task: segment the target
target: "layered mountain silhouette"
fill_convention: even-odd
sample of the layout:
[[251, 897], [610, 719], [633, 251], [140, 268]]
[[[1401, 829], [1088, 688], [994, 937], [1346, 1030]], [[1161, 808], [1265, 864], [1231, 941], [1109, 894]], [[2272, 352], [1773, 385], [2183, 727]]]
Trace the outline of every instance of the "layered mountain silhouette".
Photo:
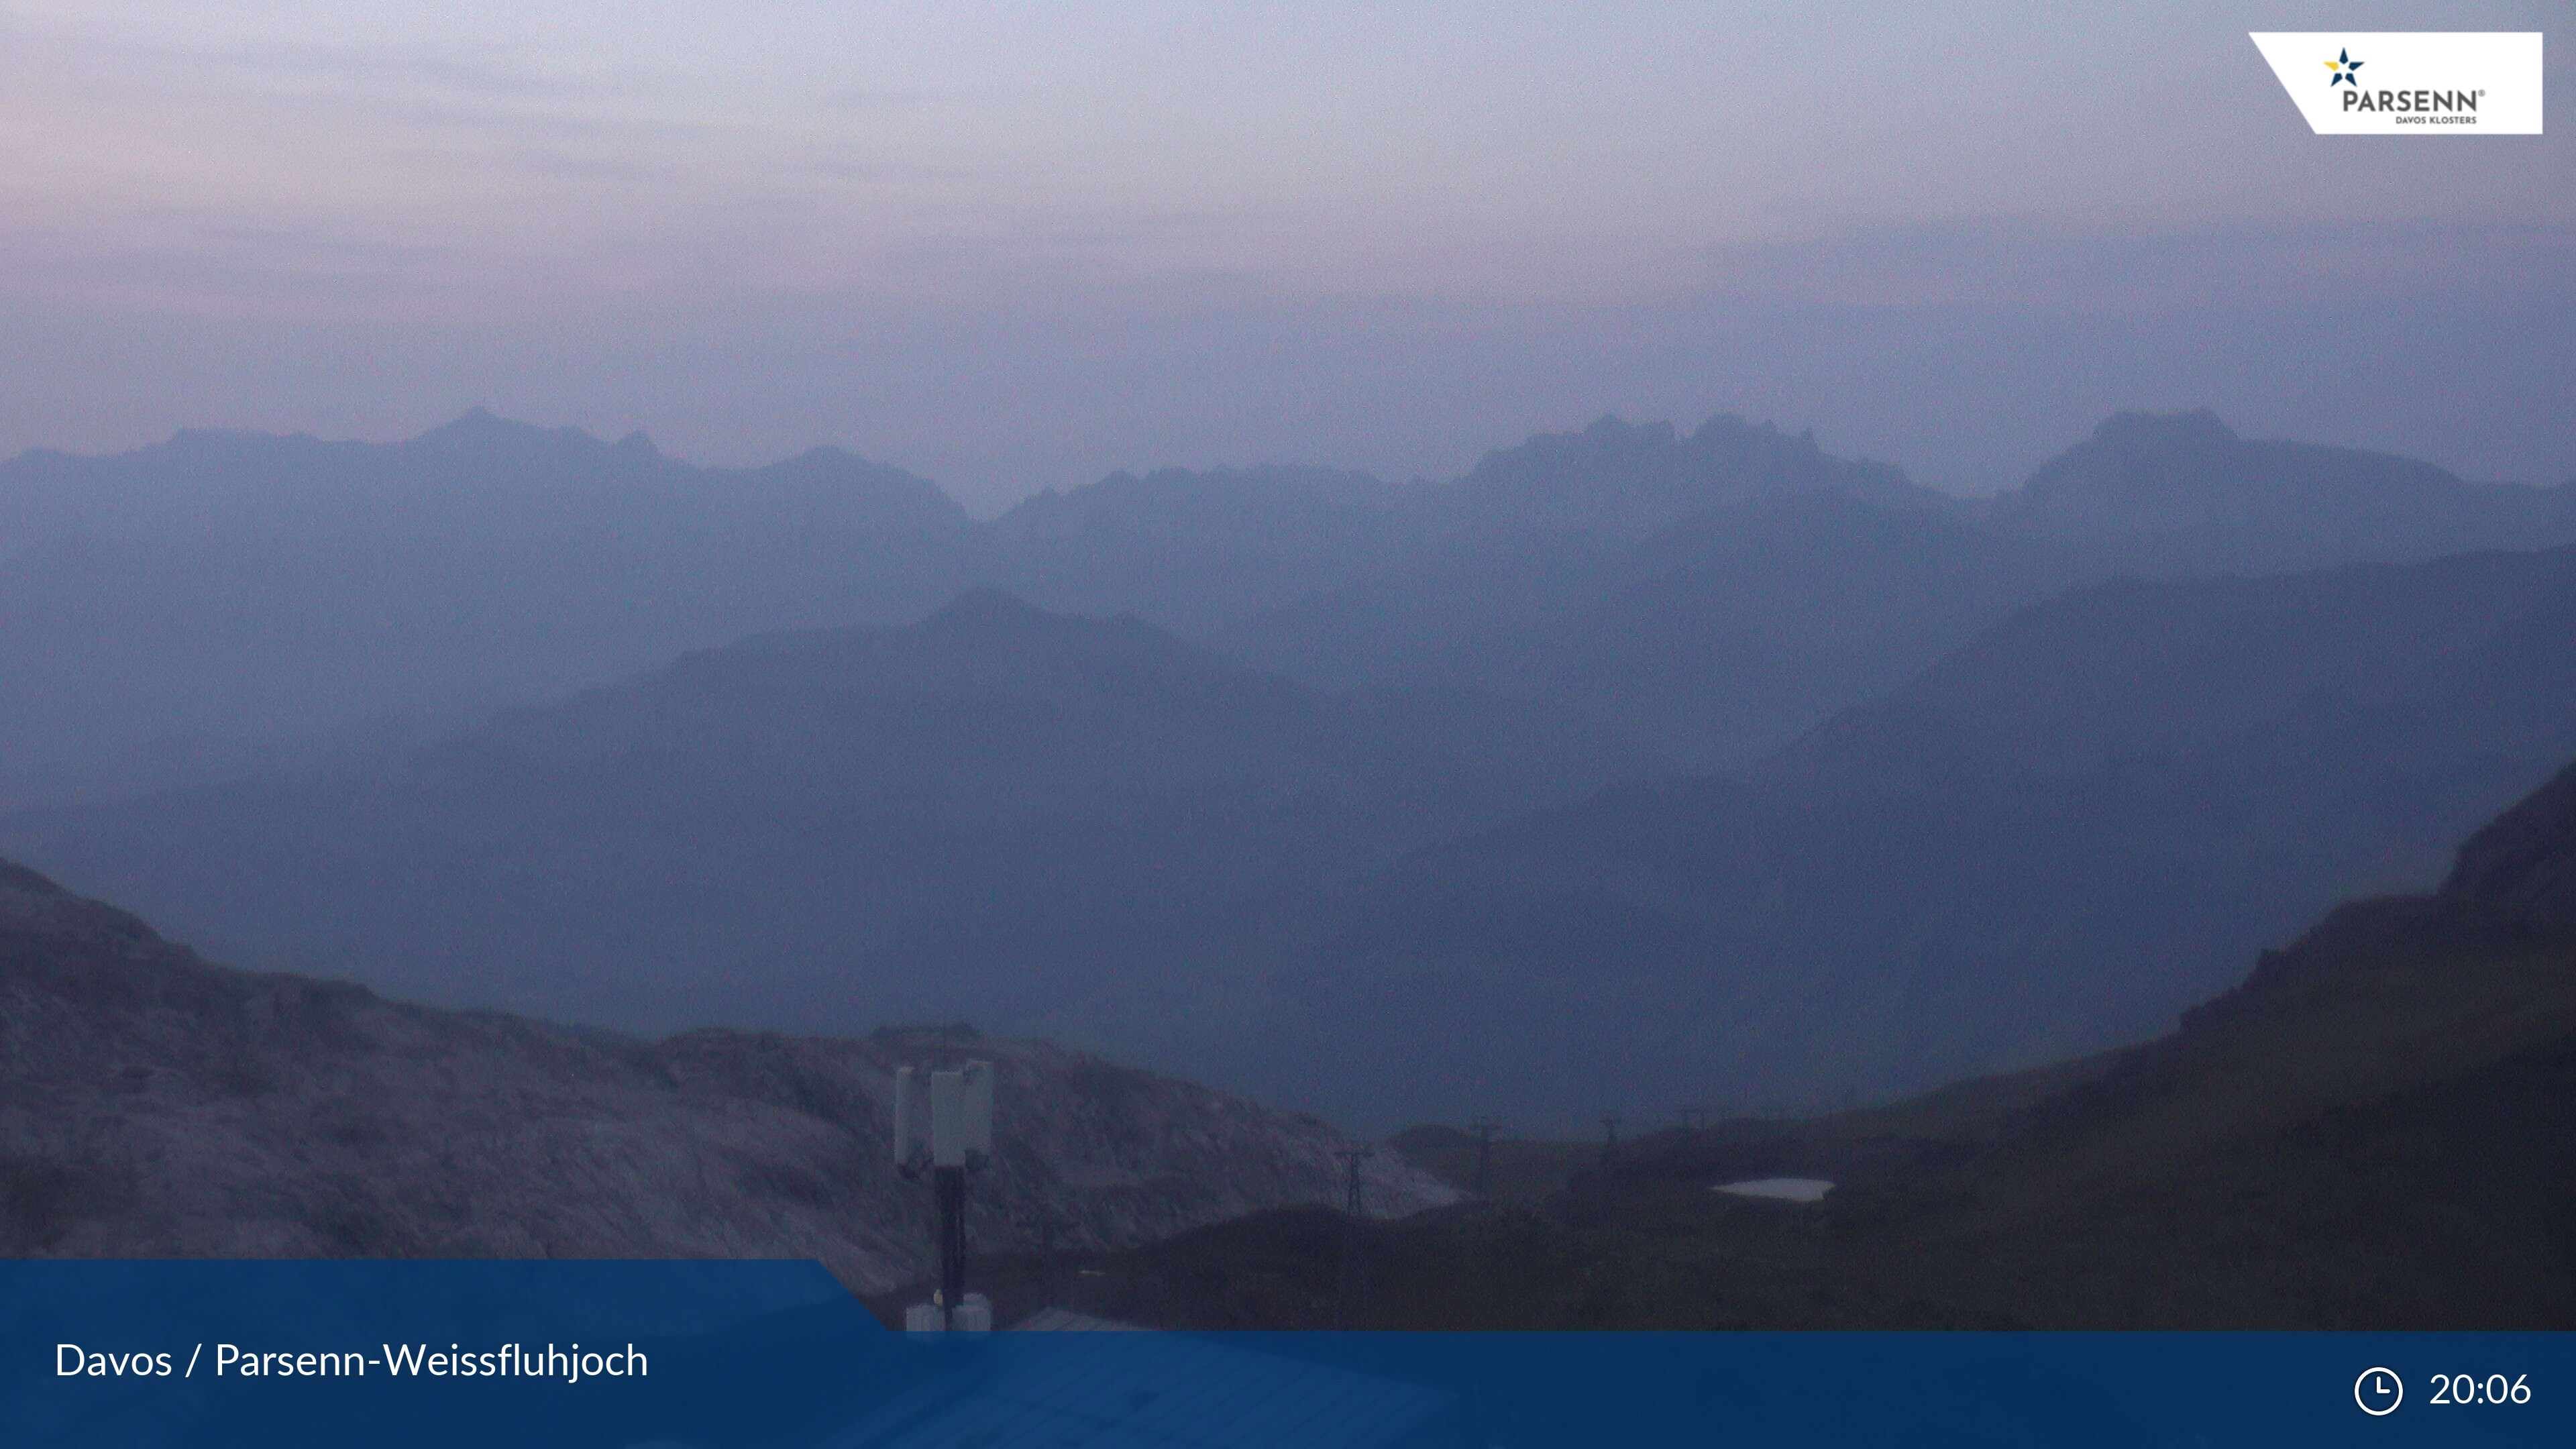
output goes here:
[[2107, 584], [2018, 612], [1883, 702], [1850, 710], [1744, 772], [1603, 785], [1632, 769], [1582, 722], [1479, 696], [1426, 690], [1334, 695], [1236, 666], [1138, 621], [1082, 621], [979, 592], [912, 628], [767, 636], [387, 761], [0, 819], [0, 845], [244, 959], [350, 972], [404, 994], [659, 1030], [690, 1022], [845, 1025], [966, 1015], [1015, 1029], [1044, 1026], [1376, 1128], [1408, 1115], [1585, 1113], [1596, 1103], [1737, 1099], [1818, 1105], [2061, 1056], [2151, 1034], [2342, 895], [2429, 880], [2455, 839], [2576, 747], [2576, 549], [2240, 579]]
[[[1810, 433], [1795, 436], [1721, 415], [1685, 436], [1667, 424], [1636, 425], [1605, 417], [1578, 433], [1543, 435], [1488, 455], [1460, 480], [1404, 488], [1401, 521], [1418, 542], [1405, 567], [1311, 589], [1304, 597], [1247, 619], [1218, 635], [1219, 645], [1247, 659], [1324, 684], [1341, 685], [1406, 676], [1431, 656], [1492, 636], [1551, 631], [1562, 621], [1585, 619], [1686, 566], [1694, 543], [1760, 531], [1801, 504], [1848, 503], [1851, 516], [1937, 514], [1956, 506], [1887, 465], [1847, 460], [1825, 453]], [[1511, 680], [1511, 667], [1485, 668], [1486, 682]]]
[[[1356, 911], [1308, 1008], [1348, 1032], [1320, 1061], [1402, 1061], [1405, 1078], [1448, 1085], [1447, 1116], [1490, 1103], [1529, 1113], [1545, 1102], [1834, 1101], [2077, 1053], [2152, 1033], [2341, 896], [2431, 880], [2452, 841], [2576, 751], [2576, 549], [2274, 576], [2104, 585], [2018, 612], [1881, 703], [1849, 710], [1743, 773], [1627, 784], [1421, 853], [1389, 876]], [[1431, 1022], [1437, 1033], [1367, 1032], [1366, 1023]]]
[[176, 761], [211, 779], [284, 754], [328, 759], [350, 731], [443, 730], [495, 708], [601, 684], [758, 631], [913, 621], [968, 588], [991, 584], [1067, 613], [1134, 614], [1247, 662], [1329, 688], [1438, 680], [1590, 714], [1679, 770], [1741, 765], [1839, 708], [1881, 692], [2013, 606], [2121, 572], [2187, 576], [2576, 541], [2576, 491], [2470, 485], [2427, 465], [2346, 450], [2240, 440], [2209, 415], [2120, 416], [2001, 500], [1966, 505], [1772, 427], [1719, 416], [1691, 432], [1610, 420], [1494, 452], [1457, 481], [1403, 484], [1295, 467], [1118, 475], [977, 524], [924, 480], [827, 449], [749, 471], [694, 468], [662, 456], [639, 434], [614, 443], [475, 413], [403, 444], [372, 445], [201, 431], [115, 458], [30, 453], [0, 466], [0, 726], [12, 744], [0, 791], [20, 800], [169, 778]]
[[1661, 529], [1595, 573], [1575, 608], [1533, 613], [1516, 626], [1483, 629], [1453, 645], [1414, 657], [1397, 674], [1544, 704], [1614, 726], [1670, 770], [1712, 770], [1739, 767], [1787, 743], [1840, 707], [1886, 693], [2014, 608], [2103, 575], [2099, 561], [2085, 551], [1985, 526], [1960, 507], [1891, 507], [1856, 493], [1819, 490], [1771, 496], [1701, 513]]
[[1417, 555], [1428, 534], [1403, 489], [1368, 476], [1320, 469], [1259, 468], [1119, 474], [1065, 493], [1044, 492], [1015, 507], [986, 528], [980, 577], [1053, 609], [1092, 615], [1132, 613], [1184, 634], [1206, 636], [1244, 618], [1398, 568]]
[[[201, 430], [114, 458], [34, 452], [0, 465], [0, 615], [0, 726], [12, 743], [0, 788], [19, 800], [169, 776], [134, 760], [190, 761], [208, 779], [297, 752], [323, 759], [350, 730], [441, 729], [495, 708], [600, 684], [757, 631], [913, 620], [970, 587], [996, 584], [1052, 608], [1085, 614], [1133, 613], [1197, 639], [1248, 629], [1237, 657], [1326, 684], [1356, 683], [1341, 656], [1355, 649], [1403, 656], [1507, 616], [1526, 600], [1489, 580], [1518, 555], [1548, 573], [1574, 573], [1597, 549], [1703, 508], [1828, 485], [1886, 499], [1921, 495], [1890, 468], [1832, 460], [1807, 439], [1720, 418], [1688, 436], [1615, 422], [1497, 452], [1461, 481], [1398, 487], [1359, 475], [1293, 468], [1121, 474], [1066, 494], [1045, 493], [982, 525], [921, 479], [826, 448], [758, 470], [699, 469], [662, 456], [640, 433], [615, 443], [499, 419], [479, 409], [404, 444], [374, 445]], [[1420, 626], [1356, 642], [1330, 624], [1256, 627], [1264, 616], [1369, 588], [1392, 588]], [[1416, 581], [1446, 566], [1457, 573], [1458, 608], [1420, 598]]]
[[[1885, 693], [2017, 607], [2119, 576], [2192, 578], [2374, 561], [2415, 561], [2475, 548], [2529, 548], [2576, 542], [2576, 484], [2552, 489], [2469, 484], [2431, 465], [2361, 451], [2240, 439], [2211, 413], [2117, 415], [2014, 491], [1972, 504], [1915, 487], [1890, 468], [1835, 459], [1801, 439], [1719, 418], [1689, 437], [1611, 422], [1492, 455], [1448, 496], [1556, 530], [1454, 535], [1414, 568], [1345, 585], [1225, 631], [1221, 647], [1319, 683], [1421, 678], [1545, 703], [1611, 724], [1675, 772], [1737, 768], [1781, 746], [1838, 709]], [[1545, 484], [1598, 487], [1610, 499], [1585, 510], [1527, 502]]]
[[0, 467], [0, 726], [17, 766], [132, 749], [168, 735], [249, 741], [329, 735], [384, 716], [446, 717], [561, 693], [760, 630], [917, 615], [953, 593], [973, 535], [966, 515], [928, 482], [827, 449], [751, 471], [699, 469], [662, 457], [640, 434], [614, 444], [474, 413], [406, 443], [385, 446], [193, 431], [159, 446], [100, 460], [33, 452]]
[[913, 627], [774, 635], [691, 656], [633, 684], [514, 714], [454, 740], [341, 770], [251, 780], [17, 817], [5, 833], [73, 879], [137, 903], [196, 939], [241, 958], [356, 974], [403, 995], [662, 1031], [706, 1022], [864, 1027], [887, 1020], [974, 1018], [992, 1024], [1109, 1018], [1132, 1042], [1182, 995], [1249, 1001], [1248, 952], [1310, 931], [1315, 920], [1407, 848], [1615, 778], [1620, 761], [1580, 724], [1430, 690], [1337, 697], [1226, 662], [1139, 621], [1074, 619], [980, 590]]
[[2429, 464], [2388, 455], [2302, 443], [2243, 439], [2206, 410], [2166, 416], [2121, 413], [1993, 503], [1995, 518], [2012, 529], [2105, 549], [2130, 570], [2268, 572], [2364, 559], [2407, 560], [2478, 548], [2513, 548], [2568, 541], [2576, 522], [2576, 485], [2551, 489], [2471, 484]]
[[399, 993], [655, 1029], [702, 1022], [835, 1025], [953, 1015], [1068, 1034], [1386, 1126], [1399, 1116], [1501, 1109], [1579, 1116], [1622, 1099], [1874, 1095], [2147, 1034], [2339, 895], [2427, 880], [2445, 843], [2570, 751], [2565, 553], [2435, 555], [2576, 539], [2576, 490], [2483, 486], [2383, 455], [2240, 439], [2207, 414], [2116, 417], [2013, 493], [1963, 503], [1773, 428], [1720, 417], [1689, 433], [1610, 420], [1494, 453], [1459, 481], [1400, 484], [1306, 468], [1118, 476], [975, 523], [923, 481], [831, 452], [737, 473], [479, 414], [390, 447], [202, 433], [110, 460], [33, 453], [1, 467], [3, 790], [52, 803], [0, 818], [0, 845], [243, 960], [358, 976]]

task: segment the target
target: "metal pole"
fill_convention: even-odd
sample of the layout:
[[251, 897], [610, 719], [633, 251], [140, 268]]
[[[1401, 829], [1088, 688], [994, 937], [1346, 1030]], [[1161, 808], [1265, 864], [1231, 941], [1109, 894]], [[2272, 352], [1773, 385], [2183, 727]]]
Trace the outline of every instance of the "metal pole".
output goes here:
[[941, 1307], [952, 1314], [964, 1302], [966, 1258], [965, 1215], [965, 1169], [961, 1166], [934, 1168], [934, 1184], [940, 1219]]
[[1373, 1150], [1366, 1147], [1340, 1148], [1337, 1153], [1347, 1168], [1346, 1215], [1341, 1232], [1341, 1258], [1336, 1310], [1336, 1323], [1345, 1330], [1353, 1325], [1356, 1301], [1359, 1296], [1361, 1271], [1357, 1241], [1359, 1219], [1364, 1216], [1361, 1166]]

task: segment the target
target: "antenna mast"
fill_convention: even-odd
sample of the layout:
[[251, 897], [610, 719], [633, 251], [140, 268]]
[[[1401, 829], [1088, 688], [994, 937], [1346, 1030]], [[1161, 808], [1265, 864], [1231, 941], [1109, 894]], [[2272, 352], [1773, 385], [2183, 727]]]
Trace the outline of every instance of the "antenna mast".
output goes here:
[[989, 1330], [990, 1306], [981, 1294], [970, 1295], [965, 1288], [967, 1249], [965, 1213], [969, 1173], [985, 1166], [991, 1156], [994, 1079], [992, 1063], [975, 1059], [958, 1068], [928, 1072], [929, 1139], [926, 1144], [913, 1136], [912, 1120], [917, 1072], [909, 1065], [895, 1071], [892, 1146], [899, 1172], [910, 1181], [930, 1175], [939, 1219], [938, 1236], [940, 1287], [931, 1302], [907, 1310], [908, 1331]]

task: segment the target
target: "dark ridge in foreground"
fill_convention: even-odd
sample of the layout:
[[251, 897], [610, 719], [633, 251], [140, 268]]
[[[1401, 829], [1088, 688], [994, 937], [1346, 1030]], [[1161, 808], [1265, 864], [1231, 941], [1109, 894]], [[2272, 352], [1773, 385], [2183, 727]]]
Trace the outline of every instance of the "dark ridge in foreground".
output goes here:
[[[2038, 1073], [1963, 1084], [1901, 1105], [1800, 1122], [1735, 1121], [1628, 1142], [1606, 1163], [1600, 1146], [1520, 1144], [1496, 1200], [1362, 1222], [1317, 1207], [1268, 1211], [1125, 1254], [1013, 1265], [996, 1276], [1003, 1316], [1052, 1296], [1101, 1317], [1191, 1327], [2568, 1329], [2576, 1323], [2576, 919], [2576, 767], [2472, 837], [2439, 892], [2345, 905], [2160, 1041]], [[1716, 1184], [1785, 1175], [1827, 1178], [1838, 1185], [1814, 1206], [1722, 1195]], [[1430, 1130], [1403, 1139], [1418, 1157], [1464, 1182], [1464, 1137]]]

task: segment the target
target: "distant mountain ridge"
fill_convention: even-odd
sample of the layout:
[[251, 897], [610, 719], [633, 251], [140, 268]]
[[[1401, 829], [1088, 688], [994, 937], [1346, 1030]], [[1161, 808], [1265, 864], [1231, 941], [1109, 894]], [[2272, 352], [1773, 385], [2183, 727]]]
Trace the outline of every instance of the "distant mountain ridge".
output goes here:
[[542, 428], [475, 409], [403, 443], [374, 444], [207, 429], [182, 430], [166, 443], [102, 458], [34, 451], [0, 466], [0, 537], [16, 539], [62, 534], [112, 538], [184, 528], [325, 534], [428, 522], [496, 529], [607, 521], [658, 502], [679, 502], [705, 523], [768, 511], [818, 513], [832, 509], [873, 527], [926, 531], [961, 528], [967, 515], [932, 483], [832, 448], [819, 448], [755, 469], [711, 469], [669, 460], [640, 432], [609, 443], [574, 428]]
[[1997, 519], [2013, 529], [2112, 547], [2126, 566], [2160, 572], [2175, 570], [2269, 572], [2368, 559], [2400, 561], [2480, 548], [2525, 547], [2568, 541], [2576, 525], [2576, 484], [2546, 489], [2468, 483], [2436, 466], [2390, 455], [2294, 442], [2246, 440], [2206, 409], [2171, 415], [2118, 413], [1991, 505]]
[[1094, 1027], [1086, 1041], [1185, 1031], [1167, 1003], [1186, 996], [1215, 1017], [1257, 1017], [1263, 982], [1250, 963], [1409, 847], [1617, 777], [1621, 758], [1582, 723], [1430, 690], [1338, 697], [1230, 663], [1140, 621], [1057, 616], [989, 589], [969, 594], [914, 627], [775, 634], [696, 654], [632, 683], [509, 714], [450, 741], [340, 768], [8, 816], [0, 835], [86, 887], [124, 897], [227, 955], [360, 977], [417, 1000], [500, 1007], [655, 1032], [686, 1024], [801, 1023], [856, 1031], [885, 1020], [974, 1018], [997, 1027]]
[[1795, 435], [1733, 415], [1718, 415], [1685, 436], [1668, 423], [1631, 424], [1607, 415], [1576, 434], [1539, 434], [1520, 446], [1488, 453], [1468, 474], [1438, 491], [1434, 505], [1462, 527], [1490, 531], [1585, 531], [1640, 536], [1705, 510], [1787, 495], [1822, 493], [1845, 495], [1885, 506], [1940, 508], [1948, 497], [1909, 481], [1900, 470], [1882, 463], [1847, 460], [1824, 453], [1811, 431]]
[[[2238, 439], [2213, 417], [2117, 417], [2018, 492], [1985, 505], [1949, 500], [1774, 428], [1718, 417], [1691, 434], [1611, 420], [1495, 453], [1461, 481], [1399, 485], [1313, 469], [1122, 475], [975, 524], [918, 480], [825, 451], [749, 473], [687, 468], [651, 449], [475, 416], [391, 448], [190, 434], [154, 457], [0, 465], [0, 501], [23, 512], [89, 478], [96, 526], [22, 551], [0, 581], [0, 723], [15, 749], [75, 735], [110, 763], [53, 779], [54, 804], [0, 816], [0, 845], [242, 959], [359, 976], [408, 994], [655, 1028], [710, 1021], [851, 1025], [969, 1013], [1343, 1112], [1391, 1111], [1394, 1061], [1440, 1062], [1455, 1109], [1574, 1112], [1602, 1094], [1869, 1095], [2142, 1036], [2332, 898], [2417, 881], [2456, 833], [2571, 750], [2566, 553], [2418, 555], [2498, 531], [2537, 546], [2574, 490], [2481, 488], [2403, 459]], [[317, 729], [288, 751], [260, 745], [261, 721], [334, 719], [419, 697], [480, 703], [372, 748]], [[122, 530], [246, 490], [269, 500], [214, 530]], [[144, 728], [211, 741], [193, 754], [115, 744]], [[2381, 560], [2282, 576], [2271, 565], [2322, 551]], [[328, 463], [267, 494], [262, 468], [308, 455]], [[595, 674], [627, 681], [575, 694], [525, 683]], [[508, 680], [535, 706], [493, 713]]]
[[656, 1030], [684, 1021], [833, 1025], [961, 1016], [1092, 1044], [1378, 1128], [1388, 1115], [1565, 1114], [1599, 1098], [1833, 1103], [2093, 1050], [2152, 1034], [2338, 897], [2429, 880], [2458, 836], [2576, 747], [2576, 548], [2258, 578], [2108, 583], [2019, 611], [1881, 702], [1851, 709], [1741, 773], [1649, 779], [1582, 719], [1432, 687], [1336, 695], [1240, 667], [1144, 623], [1055, 616], [996, 592], [972, 594], [917, 627], [763, 637], [383, 762], [0, 818], [0, 848], [142, 907], [232, 955], [314, 971], [343, 970], [408, 995]]
[[203, 430], [110, 458], [35, 451], [0, 464], [0, 617], [0, 728], [16, 745], [20, 793], [47, 793], [40, 767], [61, 760], [67, 789], [122, 773], [105, 761], [177, 739], [224, 742], [207, 760], [398, 716], [435, 726], [640, 671], [682, 652], [773, 629], [915, 620], [971, 586], [997, 584], [1056, 609], [1102, 615], [1132, 611], [1198, 638], [1370, 579], [1399, 579], [1434, 550], [1481, 552], [1528, 534], [1580, 550], [1582, 530], [1633, 531], [1730, 499], [1834, 482], [1882, 492], [1907, 488], [1891, 468], [1839, 463], [1803, 440], [1722, 417], [1689, 437], [1605, 419], [1584, 432], [1497, 451], [1460, 483], [1397, 487], [1360, 475], [1294, 467], [1120, 475], [1066, 494], [1043, 494], [982, 525], [924, 480], [826, 448], [757, 469], [702, 469], [663, 457], [640, 432], [615, 442], [501, 419], [479, 408], [407, 442], [381, 445]]
[[447, 717], [546, 696], [762, 629], [922, 611], [952, 592], [973, 537], [970, 519], [926, 481], [824, 450], [755, 470], [703, 470], [662, 458], [640, 435], [609, 445], [569, 429], [546, 431], [476, 412], [404, 444], [374, 445], [197, 432], [150, 449], [98, 460], [34, 453], [0, 466], [0, 618], [0, 728], [22, 761], [135, 748], [162, 734], [264, 739], [326, 734], [384, 716]]
[[1627, 548], [1575, 608], [1473, 633], [1389, 673], [1530, 700], [1621, 726], [1671, 772], [1737, 768], [1785, 744], [1839, 708], [1884, 694], [2013, 609], [2097, 577], [2100, 566], [2083, 552], [1985, 527], [1956, 504], [1891, 507], [1859, 493], [1819, 490], [1765, 495], [1684, 518]]
[[[1455, 1085], [1439, 1116], [1579, 1100], [1763, 1099], [1823, 1104], [2081, 1053], [2151, 1034], [2338, 898], [2429, 881], [2457, 838], [2576, 750], [2576, 548], [2268, 577], [2104, 585], [2018, 612], [1884, 701], [1849, 710], [1742, 773], [1627, 783], [1419, 853], [1385, 877], [1354, 913], [1303, 1005], [1325, 1036], [1310, 1060], [1372, 1062], [1393, 1048], [1369, 1023], [1439, 1020], [1444, 1030], [1410, 1047], [1408, 1078]], [[1349, 1083], [1353, 1101], [1394, 1087]]]
[[1119, 474], [978, 524], [925, 480], [826, 448], [759, 469], [702, 469], [665, 458], [639, 433], [612, 443], [476, 411], [415, 439], [381, 446], [192, 429], [158, 446], [98, 459], [35, 451], [0, 466], [0, 719], [17, 752], [0, 785], [23, 798], [136, 774], [111, 762], [143, 750], [218, 763], [395, 717], [440, 730], [500, 706], [562, 695], [756, 632], [917, 619], [968, 588], [993, 584], [1061, 612], [1133, 613], [1248, 662], [1330, 688], [1418, 682], [1506, 694], [1624, 728], [1667, 769], [1731, 768], [1898, 681], [2012, 606], [2111, 575], [2254, 571], [2576, 540], [2576, 491], [2471, 486], [2428, 466], [2343, 450], [2241, 441], [2209, 415], [2119, 416], [2001, 500], [1969, 505], [1908, 482], [1895, 467], [1831, 456], [1808, 435], [1721, 414], [1690, 432], [1611, 419], [1492, 452], [1459, 480], [1402, 485], [1311, 467]]
[[[1257, 665], [1330, 687], [1401, 682], [1426, 654], [1491, 629], [1581, 610], [1624, 577], [1626, 551], [1656, 531], [1697, 515], [1794, 497], [1849, 496], [1882, 508], [1937, 509], [1944, 501], [1885, 464], [1848, 461], [1823, 452], [1814, 438], [1720, 414], [1686, 436], [1667, 423], [1633, 424], [1605, 416], [1579, 432], [1538, 435], [1515, 447], [1493, 450], [1456, 481], [1391, 485], [1358, 475], [1286, 468], [1117, 476], [1064, 495], [1041, 495], [998, 520], [991, 577], [1050, 607], [1090, 613], [1132, 610]], [[1185, 544], [1173, 525], [1184, 520], [1194, 534]]]
[[[1520, 513], [1567, 528], [1433, 548], [1405, 574], [1371, 576], [1232, 627], [1217, 642], [1242, 657], [1328, 684], [1422, 678], [1551, 705], [1619, 727], [1672, 772], [1743, 767], [1836, 711], [1882, 694], [2021, 605], [2124, 575], [2177, 578], [2421, 560], [2478, 548], [2537, 548], [2576, 542], [2576, 483], [2552, 488], [2470, 484], [2428, 464], [2353, 450], [2241, 439], [2206, 411], [2162, 416], [2120, 413], [2016, 488], [1990, 500], [1958, 500], [1909, 483], [1895, 469], [1824, 456], [1813, 441], [1719, 417], [1685, 440], [1669, 429], [1604, 422], [1493, 455], [1447, 492], [1450, 499], [1504, 500], [1571, 479], [1617, 476], [1624, 481], [1587, 507], [1523, 505]], [[1572, 527], [1617, 518], [1634, 528]]]
[[1117, 474], [1069, 492], [1046, 491], [1020, 503], [987, 526], [982, 577], [1061, 611], [1091, 614], [1136, 613], [1183, 634], [1205, 636], [1240, 618], [1403, 563], [1424, 537], [1401, 488], [1366, 475], [1312, 468], [1263, 467], [1195, 472], [1173, 469]]

